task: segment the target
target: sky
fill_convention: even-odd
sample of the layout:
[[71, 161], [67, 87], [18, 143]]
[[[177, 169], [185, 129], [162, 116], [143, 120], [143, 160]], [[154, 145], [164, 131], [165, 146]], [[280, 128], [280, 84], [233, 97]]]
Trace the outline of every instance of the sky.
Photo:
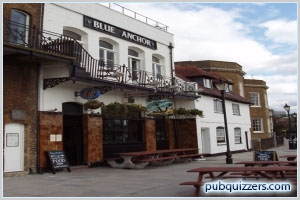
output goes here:
[[174, 34], [175, 49], [174, 50], [174, 61], [197, 60], [215, 60], [235, 62], [241, 65], [246, 73], [245, 78], [258, 79], [266, 81], [268, 88], [268, 98], [270, 108], [279, 111], [284, 111], [283, 107], [285, 103], [291, 106], [291, 112], [297, 112], [297, 64], [298, 54], [297, 27], [298, 23], [297, 18], [297, 3], [186, 3], [117, 3], [123, 6], [169, 26], [168, 31]]

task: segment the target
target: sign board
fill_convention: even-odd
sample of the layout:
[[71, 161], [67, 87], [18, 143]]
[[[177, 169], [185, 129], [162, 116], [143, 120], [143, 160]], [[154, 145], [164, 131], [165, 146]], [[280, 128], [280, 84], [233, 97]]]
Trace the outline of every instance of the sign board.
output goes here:
[[7, 133], [6, 136], [6, 147], [18, 147], [19, 145], [19, 133]]
[[167, 99], [163, 99], [159, 100], [153, 100], [147, 101], [147, 114], [158, 115], [160, 114], [167, 115], [173, 114], [173, 105], [172, 101], [171, 101]]
[[94, 99], [98, 98], [101, 94], [100, 90], [96, 88], [85, 88], [81, 90], [80, 93], [80, 97], [84, 98], [85, 99]]
[[278, 161], [278, 157], [276, 151], [255, 151], [254, 154], [254, 161]]
[[12, 120], [25, 120], [26, 116], [26, 111], [24, 110], [11, 110], [11, 116]]
[[65, 154], [64, 151], [49, 151], [47, 152], [48, 156], [52, 169], [53, 174], [55, 174], [55, 170], [58, 169], [67, 168], [70, 173], [71, 171], [69, 165], [69, 163]]
[[156, 41], [150, 39], [132, 32], [123, 29], [105, 22], [86, 16], [84, 16], [84, 27], [85, 27], [101, 32], [120, 38], [137, 44], [156, 50], [157, 49], [157, 45]]

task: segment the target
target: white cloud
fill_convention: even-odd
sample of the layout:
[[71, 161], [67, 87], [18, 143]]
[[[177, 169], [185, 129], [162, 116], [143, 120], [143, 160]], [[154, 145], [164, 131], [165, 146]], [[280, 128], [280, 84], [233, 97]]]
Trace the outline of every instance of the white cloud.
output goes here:
[[280, 43], [297, 44], [297, 20], [289, 21], [282, 19], [278, 19], [276, 20], [268, 21], [264, 23], [260, 24], [260, 26], [267, 28], [265, 35], [270, 39], [277, 43]]
[[[296, 102], [297, 98], [297, 79], [294, 75], [297, 74], [297, 52], [287, 55], [277, 55], [273, 53], [263, 44], [256, 41], [247, 35], [249, 29], [256, 26], [248, 26], [236, 20], [242, 16], [243, 11], [236, 9], [231, 11], [227, 11], [220, 9], [206, 6], [205, 4], [201, 4], [195, 9], [190, 9], [189, 4], [185, 4], [179, 8], [173, 4], [139, 4], [126, 4], [127, 7], [144, 15], [168, 25], [171, 33], [174, 33], [175, 41], [174, 57], [175, 61], [194, 60], [214, 60], [231, 61], [236, 62], [243, 66], [243, 70], [249, 75], [253, 74], [255, 77], [266, 81], [270, 89], [268, 90], [270, 106], [281, 110], [282, 104], [286, 102]], [[260, 25], [267, 28], [266, 35], [276, 42], [293, 44], [297, 41], [295, 25], [295, 21], [276, 20], [269, 21]], [[268, 76], [255, 76], [258, 74], [268, 74]]]

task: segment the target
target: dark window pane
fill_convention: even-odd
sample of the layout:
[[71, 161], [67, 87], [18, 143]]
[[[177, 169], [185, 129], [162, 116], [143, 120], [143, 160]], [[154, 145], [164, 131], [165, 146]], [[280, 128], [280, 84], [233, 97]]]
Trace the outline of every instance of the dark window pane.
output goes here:
[[101, 48], [102, 47], [108, 49], [113, 50], [113, 45], [105, 41], [100, 40], [99, 44]]
[[139, 56], [138, 52], [134, 51], [135, 50], [128, 49], [128, 55], [136, 57], [140, 57]]

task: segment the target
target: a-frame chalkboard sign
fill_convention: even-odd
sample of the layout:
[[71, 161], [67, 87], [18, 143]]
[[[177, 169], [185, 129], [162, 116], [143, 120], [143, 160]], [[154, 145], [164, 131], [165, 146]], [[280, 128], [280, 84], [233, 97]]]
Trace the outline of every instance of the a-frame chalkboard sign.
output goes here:
[[68, 159], [67, 158], [64, 152], [65, 151], [48, 151], [47, 153], [52, 170], [52, 173], [55, 174], [55, 170], [58, 169], [60, 169], [67, 168], [68, 172], [71, 172], [69, 165]]
[[254, 161], [278, 161], [278, 157], [276, 151], [255, 151], [254, 154]]

